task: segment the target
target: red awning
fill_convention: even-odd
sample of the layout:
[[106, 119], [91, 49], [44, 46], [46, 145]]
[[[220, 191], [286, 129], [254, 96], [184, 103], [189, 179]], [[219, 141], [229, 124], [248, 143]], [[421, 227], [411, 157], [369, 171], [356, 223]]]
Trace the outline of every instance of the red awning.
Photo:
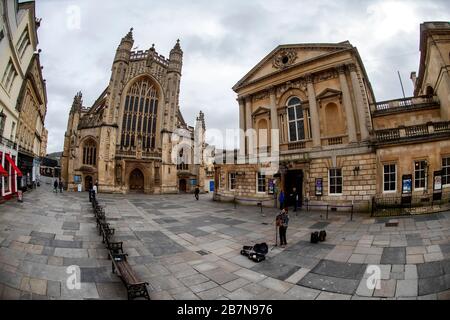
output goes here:
[[11, 155], [6, 154], [5, 156], [6, 160], [10, 163], [11, 167], [12, 167], [19, 177], [22, 177], [23, 175], [21, 171], [17, 166], [13, 160], [10, 156]]
[[0, 165], [0, 176], [8, 176], [8, 174], [4, 168], [3, 168], [1, 164]]

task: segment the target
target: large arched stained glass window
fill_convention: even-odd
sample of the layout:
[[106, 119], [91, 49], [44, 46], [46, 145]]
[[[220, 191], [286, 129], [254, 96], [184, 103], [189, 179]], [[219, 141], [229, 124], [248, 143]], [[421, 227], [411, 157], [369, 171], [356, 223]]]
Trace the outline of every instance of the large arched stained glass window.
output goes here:
[[142, 142], [142, 150], [151, 150], [156, 148], [156, 131], [158, 107], [158, 97], [157, 90], [151, 80], [147, 78], [138, 81], [133, 84], [126, 95], [122, 127], [121, 148], [133, 148], [137, 146], [140, 138]]
[[83, 164], [85, 165], [96, 166], [97, 162], [97, 153], [96, 146], [97, 146], [96, 142], [91, 139], [89, 139], [84, 143], [83, 148]]

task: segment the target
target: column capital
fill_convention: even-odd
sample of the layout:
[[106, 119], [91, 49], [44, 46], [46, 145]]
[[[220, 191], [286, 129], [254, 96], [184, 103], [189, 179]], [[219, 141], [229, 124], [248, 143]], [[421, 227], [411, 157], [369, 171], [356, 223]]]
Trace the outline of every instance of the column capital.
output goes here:
[[268, 92], [270, 96], [276, 95], [276, 93], [277, 87], [273, 85], [274, 86], [271, 86], [267, 88], [267, 92]]
[[307, 74], [306, 76], [305, 74], [305, 79], [307, 84], [313, 84], [314, 80], [314, 78], [312, 74]]
[[357, 71], [356, 64], [354, 63], [350, 63], [346, 65], [349, 71], [351, 72], [355, 72]]
[[347, 69], [345, 64], [344, 64], [342, 65], [341, 65], [337, 67], [337, 72], [338, 70], [339, 75], [344, 74], [346, 73], [346, 69]]

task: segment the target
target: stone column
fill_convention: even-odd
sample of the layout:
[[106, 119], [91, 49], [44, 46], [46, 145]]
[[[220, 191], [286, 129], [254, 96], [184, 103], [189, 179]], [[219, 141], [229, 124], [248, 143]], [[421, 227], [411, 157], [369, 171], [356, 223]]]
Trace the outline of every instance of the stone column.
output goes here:
[[252, 108], [252, 98], [251, 96], [247, 96], [245, 100], [246, 102], [246, 133], [247, 139], [246, 155], [250, 155], [254, 154], [255, 142], [254, 135], [252, 129], [253, 129]]
[[343, 102], [346, 115], [348, 131], [349, 139], [349, 143], [357, 143], [357, 138], [355, 120], [350, 93], [345, 72], [345, 65], [338, 68], [340, 82], [343, 98]]
[[276, 101], [276, 89], [272, 87], [269, 91], [270, 95], [270, 105], [271, 125], [271, 132], [270, 130], [269, 133], [271, 137], [271, 147], [272, 153], [274, 152], [278, 152], [279, 150], [279, 142], [280, 144], [279, 138], [280, 134], [274, 134], [272, 131], [276, 131], [279, 130], [278, 119], [278, 115]]
[[349, 67], [352, 82], [352, 86], [354, 91], [356, 100], [359, 123], [361, 135], [361, 140], [366, 141], [369, 137], [369, 132], [367, 126], [366, 114], [366, 110], [359, 80], [357, 75], [356, 68], [356, 64], [350, 64]]
[[240, 131], [239, 135], [240, 143], [240, 156], [245, 156], [246, 152], [246, 145], [245, 132], [246, 128], [245, 109], [245, 100], [240, 98], [239, 100], [238, 98], [239, 106], [239, 115]]
[[313, 141], [313, 148], [317, 148], [321, 147], [320, 124], [319, 121], [319, 115], [318, 111], [316, 98], [315, 91], [313, 83], [313, 77], [308, 75], [307, 80], [307, 87], [309, 103], [310, 108], [311, 124], [311, 129]]

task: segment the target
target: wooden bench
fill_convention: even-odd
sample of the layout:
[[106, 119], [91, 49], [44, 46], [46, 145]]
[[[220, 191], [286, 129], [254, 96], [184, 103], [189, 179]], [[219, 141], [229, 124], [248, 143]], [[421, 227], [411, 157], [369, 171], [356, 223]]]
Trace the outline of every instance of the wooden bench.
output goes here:
[[114, 242], [112, 239], [115, 232], [115, 230], [110, 228], [108, 224], [107, 224], [103, 226], [103, 241], [106, 246], [106, 247], [110, 254], [116, 254], [114, 255], [124, 254], [123, 247], [123, 242]]
[[140, 281], [135, 274], [133, 270], [127, 261], [127, 254], [109, 254], [112, 261], [112, 272], [115, 273], [118, 271], [118, 274], [125, 286], [127, 290], [128, 300], [133, 300], [137, 298], [143, 298], [149, 300], [151, 300], [147, 289], [148, 283]]

